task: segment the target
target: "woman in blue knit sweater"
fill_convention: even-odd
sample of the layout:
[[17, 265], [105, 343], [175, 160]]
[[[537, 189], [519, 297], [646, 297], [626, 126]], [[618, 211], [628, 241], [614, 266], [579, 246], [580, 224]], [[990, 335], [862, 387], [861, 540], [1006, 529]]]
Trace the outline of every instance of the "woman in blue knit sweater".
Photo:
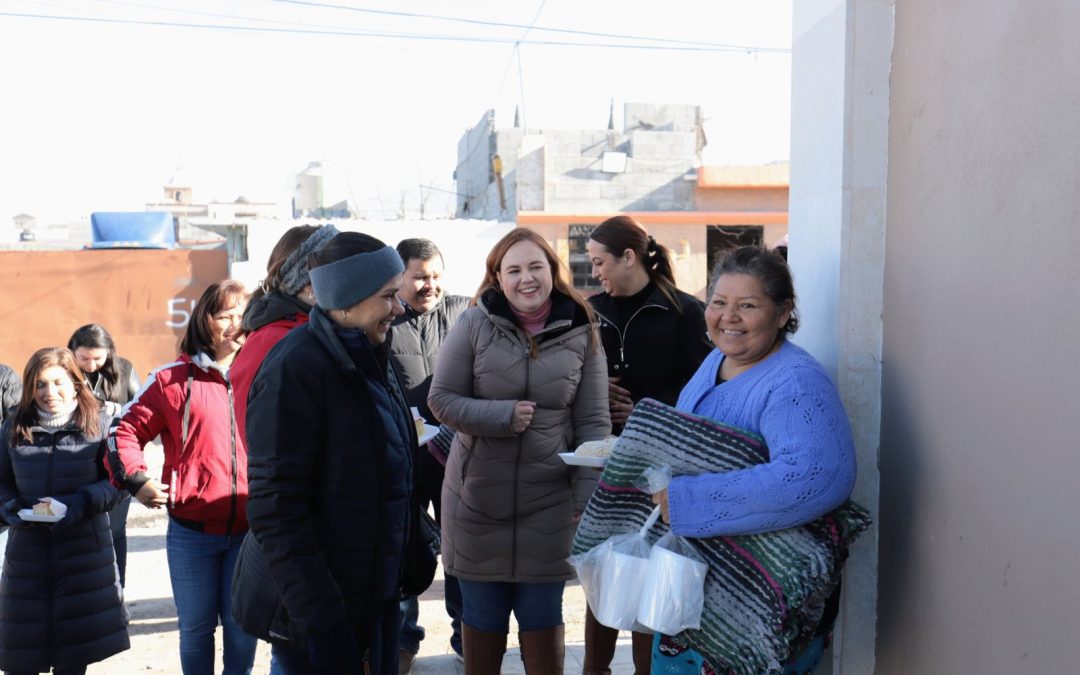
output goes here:
[[[688, 537], [710, 537], [761, 533], [806, 524], [833, 510], [851, 495], [856, 473], [855, 453], [848, 421], [837, 389], [820, 363], [786, 339], [798, 326], [793, 285], [788, 265], [778, 254], [759, 247], [743, 247], [729, 251], [718, 263], [711, 278], [705, 318], [709, 336], [716, 347], [679, 395], [677, 408], [762, 435], [770, 451], [769, 463], [727, 473], [675, 477], [667, 489], [654, 496], [673, 532]], [[693, 650], [684, 650], [660, 636], [654, 644], [654, 673], [712, 673]], [[784, 664], [786, 673], [812, 673], [820, 659], [836, 617], [839, 587], [810, 647]]]

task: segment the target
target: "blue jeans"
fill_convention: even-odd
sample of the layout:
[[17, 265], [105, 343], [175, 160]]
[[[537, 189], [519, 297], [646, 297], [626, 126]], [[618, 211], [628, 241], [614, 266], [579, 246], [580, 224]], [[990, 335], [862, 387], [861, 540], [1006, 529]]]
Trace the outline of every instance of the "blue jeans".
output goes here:
[[174, 600], [177, 610], [180, 638], [180, 658], [183, 675], [213, 675], [214, 653], [214, 633], [219, 620], [223, 627], [224, 675], [250, 675], [253, 665], [257, 640], [242, 631], [232, 618], [230, 601], [233, 570], [243, 537], [201, 533], [169, 520], [166, 538], [166, 549]]
[[418, 624], [419, 612], [419, 602], [417, 596], [406, 596], [400, 602], [400, 610], [402, 618], [399, 641], [401, 651], [407, 652], [414, 655], [418, 653], [420, 642], [425, 638], [425, 629]]
[[485, 632], [506, 633], [509, 629], [509, 618], [512, 610], [522, 633], [546, 629], [563, 624], [562, 606], [565, 581], [542, 583], [478, 582], [459, 579], [463, 601], [463, 622], [467, 625]]
[[[402, 624], [400, 639], [400, 646], [401, 650], [415, 655], [419, 650], [419, 645], [425, 636], [424, 628], [418, 624], [419, 608], [418, 597], [409, 595], [401, 600]], [[452, 634], [450, 640], [451, 647], [458, 655], [462, 654], [461, 622], [462, 608], [462, 596], [460, 586], [457, 578], [446, 574], [444, 580], [444, 603], [447, 614], [451, 620]]]

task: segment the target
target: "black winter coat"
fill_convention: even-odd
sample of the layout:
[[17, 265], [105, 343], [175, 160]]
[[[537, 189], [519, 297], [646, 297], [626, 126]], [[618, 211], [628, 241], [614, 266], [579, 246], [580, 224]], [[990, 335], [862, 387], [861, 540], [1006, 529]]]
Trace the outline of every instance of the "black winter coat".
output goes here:
[[[250, 530], [242, 546], [233, 579], [233, 615], [246, 632], [264, 639], [286, 640], [301, 648], [310, 635], [323, 633], [347, 622], [352, 625], [363, 649], [370, 646], [371, 629], [378, 621], [388, 594], [398, 590], [385, 588], [385, 579], [401, 568], [402, 552], [390, 543], [404, 533], [386, 531], [396, 497], [404, 489], [411, 498], [411, 477], [393, 473], [386, 459], [386, 433], [365, 380], [377, 374], [356, 367], [341, 343], [330, 320], [316, 307], [308, 323], [292, 330], [268, 353], [250, 390], [247, 415], [249, 499], [247, 509]], [[408, 416], [405, 400], [399, 394], [394, 398]], [[416, 445], [415, 428], [408, 424], [411, 445]]]
[[115, 564], [108, 512], [120, 499], [122, 494], [109, 483], [104, 466], [104, 438], [111, 418], [102, 414], [100, 435], [87, 439], [74, 426], [51, 432], [40, 427], [32, 428], [33, 442], [11, 444], [9, 418], [0, 431], [0, 502], [20, 498], [28, 507], [42, 497], [54, 497], [63, 502], [78, 493], [89, 500], [83, 521], [56, 533], [50, 525], [31, 523], [11, 528], [0, 586], [0, 670], [38, 672], [76, 668], [105, 659], [129, 648], [127, 620]]
[[461, 314], [468, 308], [469, 298], [462, 296], [445, 296], [435, 308], [423, 314], [419, 314], [406, 304], [405, 313], [394, 320], [391, 354], [410, 406], [416, 406], [424, 418], [430, 422], [439, 422], [428, 407], [427, 398], [440, 347]]
[[652, 398], [669, 405], [675, 404], [682, 389], [714, 347], [706, 335], [703, 302], [688, 294], [677, 290], [681, 311], [677, 311], [660, 289], [654, 285], [654, 290], [639, 311], [630, 318], [621, 332], [613, 322], [615, 307], [614, 300], [605, 292], [588, 298], [600, 320], [600, 333], [607, 360], [609, 377], [620, 377], [619, 386], [629, 390], [634, 404], [643, 398]]
[[85, 378], [90, 384], [94, 394], [99, 400], [111, 402], [117, 404], [121, 407], [131, 401], [140, 390], [141, 384], [132, 363], [127, 359], [117, 356], [116, 359], [118, 374], [117, 382], [109, 388], [101, 371], [91, 374], [84, 373]]
[[[404, 305], [405, 313], [395, 319], [392, 331], [391, 356], [403, 387], [409, 405], [417, 407], [422, 417], [430, 423], [440, 422], [430, 409], [427, 400], [439, 351], [445, 339], [462, 313], [468, 308], [469, 298], [462, 296], [444, 296], [437, 306], [424, 314], [418, 314], [408, 304]], [[414, 486], [422, 503], [432, 502], [435, 506], [436, 518], [441, 517], [441, 491], [445, 471], [443, 465], [424, 446], [415, 453], [417, 481]]]

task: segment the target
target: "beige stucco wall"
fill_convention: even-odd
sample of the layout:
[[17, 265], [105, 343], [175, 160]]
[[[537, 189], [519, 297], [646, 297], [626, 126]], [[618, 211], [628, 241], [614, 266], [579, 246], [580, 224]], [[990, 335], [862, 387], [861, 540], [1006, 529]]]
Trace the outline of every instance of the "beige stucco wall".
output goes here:
[[892, 63], [886, 236], [879, 613], [876, 673], [887, 675], [980, 673], [990, 675], [1077, 673], [1080, 613], [1080, 444], [1075, 423], [1080, 415], [1080, 282], [1080, 192], [1077, 188], [1080, 171], [1080, 79], [1074, 74], [1080, 51], [1080, 5], [1072, 0], [908, 1], [896, 3], [895, 49]]

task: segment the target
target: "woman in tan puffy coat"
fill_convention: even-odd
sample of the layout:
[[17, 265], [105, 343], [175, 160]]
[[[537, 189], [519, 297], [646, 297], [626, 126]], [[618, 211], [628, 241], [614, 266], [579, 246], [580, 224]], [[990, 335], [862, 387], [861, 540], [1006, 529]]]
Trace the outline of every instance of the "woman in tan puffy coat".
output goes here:
[[563, 672], [562, 592], [573, 573], [566, 560], [577, 521], [596, 483], [597, 471], [564, 465], [557, 453], [570, 451], [581, 442], [603, 438], [610, 432], [606, 362], [597, 338], [592, 310], [567, 281], [568, 275], [545, 240], [531, 231], [519, 227], [500, 240], [487, 257], [485, 278], [473, 301], [443, 344], [429, 395], [430, 408], [438, 418], [458, 431], [449, 457], [442, 496], [443, 562], [447, 572], [460, 578], [464, 603], [463, 626], [465, 670], [468, 675], [497, 675], [504, 654], [511, 610], [519, 623], [522, 657], [527, 673], [548, 675]]

